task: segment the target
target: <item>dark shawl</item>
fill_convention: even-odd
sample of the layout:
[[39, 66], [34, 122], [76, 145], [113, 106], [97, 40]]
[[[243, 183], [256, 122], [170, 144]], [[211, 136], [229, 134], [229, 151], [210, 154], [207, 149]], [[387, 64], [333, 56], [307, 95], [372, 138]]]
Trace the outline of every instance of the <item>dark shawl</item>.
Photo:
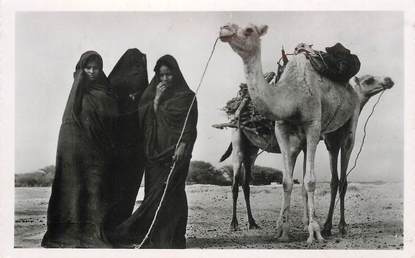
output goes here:
[[[102, 247], [106, 245], [101, 241], [99, 229], [108, 205], [107, 192], [108, 182], [104, 179], [108, 178], [109, 169], [114, 150], [115, 144], [113, 140], [118, 112], [115, 100], [108, 80], [102, 70], [102, 59], [99, 54], [94, 51], [88, 51], [81, 56], [74, 73], [74, 82], [64, 112], [59, 134], [56, 161], [56, 169], [48, 208], [47, 231], [42, 241], [42, 247]], [[101, 72], [96, 80], [90, 83], [83, 71], [87, 61], [92, 57], [98, 58]]]
[[[140, 243], [149, 228], [162, 195], [167, 177], [172, 163], [172, 157], [183, 126], [187, 112], [195, 95], [189, 88], [180, 70], [176, 60], [169, 54], [159, 59], [154, 69], [156, 73], [149, 86], [144, 92], [139, 105], [139, 114], [141, 130], [144, 135], [144, 152], [146, 160], [145, 177], [145, 197], [140, 207], [134, 212], [132, 216], [108, 235], [113, 244], [117, 246], [136, 244]], [[169, 184], [167, 193], [162, 206], [155, 226], [146, 247], [157, 248], [185, 248], [185, 235], [187, 220], [187, 203], [185, 191], [185, 181], [187, 174], [193, 146], [196, 139], [197, 105], [196, 100], [192, 107], [188, 121], [181, 141], [187, 143], [186, 159], [177, 164]], [[174, 79], [173, 86], [165, 91], [159, 101], [158, 111], [154, 112], [153, 103], [159, 78], [157, 74], [161, 65], [167, 65], [173, 71]]]
[[108, 217], [106, 225], [107, 231], [119, 224], [130, 216], [133, 210], [136, 198], [141, 182], [144, 170], [144, 162], [142, 150], [142, 144], [140, 138], [138, 108], [139, 100], [146, 87], [148, 86], [146, 55], [135, 48], [126, 51], [119, 60], [108, 77], [111, 84], [117, 97], [117, 102], [119, 110], [118, 128], [116, 135], [118, 141], [117, 156], [115, 159], [112, 177], [112, 194], [114, 205]]

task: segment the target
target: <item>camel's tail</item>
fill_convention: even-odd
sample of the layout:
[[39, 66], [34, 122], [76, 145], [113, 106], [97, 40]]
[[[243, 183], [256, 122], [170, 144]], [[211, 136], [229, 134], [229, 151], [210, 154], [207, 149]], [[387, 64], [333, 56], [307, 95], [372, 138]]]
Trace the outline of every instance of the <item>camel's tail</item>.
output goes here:
[[232, 148], [232, 144], [231, 142], [228, 148], [222, 156], [219, 161], [220, 162], [224, 161], [225, 160], [231, 155], [233, 147]]

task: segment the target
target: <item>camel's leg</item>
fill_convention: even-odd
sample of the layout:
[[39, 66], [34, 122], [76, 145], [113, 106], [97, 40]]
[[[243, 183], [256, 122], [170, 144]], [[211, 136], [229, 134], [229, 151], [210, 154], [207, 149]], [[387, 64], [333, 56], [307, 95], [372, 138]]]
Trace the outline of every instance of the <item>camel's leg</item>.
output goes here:
[[239, 230], [238, 222], [236, 213], [237, 207], [237, 203], [239, 188], [239, 183], [242, 166], [241, 167], [244, 155], [242, 144], [241, 132], [237, 129], [232, 132], [232, 144], [233, 148], [232, 155], [233, 173], [232, 190], [233, 203], [232, 218], [230, 229], [235, 231]]
[[252, 169], [254, 165], [257, 155], [259, 149], [254, 146], [250, 146], [247, 139], [245, 137], [246, 143], [247, 144], [243, 144], [243, 147], [246, 152], [245, 154], [245, 158], [243, 162], [244, 167], [244, 171], [242, 179], [242, 186], [243, 188], [246, 205], [248, 217], [249, 227], [249, 229], [256, 229], [260, 228], [256, 223], [252, 215], [250, 203], [250, 188], [249, 184], [251, 179], [252, 174]]
[[291, 133], [296, 129], [288, 125], [281, 121], [279, 123], [277, 120], [276, 124], [275, 129], [277, 140], [280, 145], [281, 151], [283, 156], [284, 166], [285, 168], [283, 172], [283, 194], [282, 205], [280, 214], [279, 218], [277, 222], [277, 235], [280, 241], [288, 241], [289, 239], [288, 232], [289, 234], [289, 214], [291, 195], [292, 190], [293, 186], [293, 181], [292, 176], [295, 164], [296, 159], [300, 151], [300, 140]]
[[340, 205], [340, 221], [338, 226], [340, 234], [343, 236], [346, 234], [346, 227], [347, 225], [345, 221], [344, 214], [344, 200], [347, 188], [347, 171], [348, 165], [355, 141], [355, 134], [357, 126], [359, 114], [359, 110], [356, 110], [353, 117], [349, 121], [344, 128], [343, 139], [344, 139], [341, 145], [341, 172], [339, 185]]
[[309, 227], [308, 225], [309, 237], [306, 242], [311, 244], [314, 240], [314, 233], [318, 241], [324, 241], [323, 237], [321, 236], [320, 227], [315, 217], [315, 206], [314, 197], [316, 181], [315, 173], [314, 168], [315, 168], [314, 163], [317, 145], [320, 139], [320, 135], [321, 127], [320, 123], [311, 123], [306, 129], [307, 150], [306, 167], [306, 172], [304, 178], [304, 182], [305, 188], [307, 192], [308, 203]]
[[347, 224], [346, 224], [344, 215], [345, 205], [344, 201], [348, 183], [347, 180], [347, 169], [351, 154], [354, 144], [355, 137], [354, 133], [350, 132], [346, 137], [345, 141], [341, 149], [341, 172], [339, 188], [340, 202], [340, 217], [339, 226], [338, 224], [340, 234], [343, 236], [347, 233], [346, 230]]
[[330, 205], [327, 217], [322, 234], [325, 236], [330, 236], [332, 227], [332, 221], [337, 192], [338, 190], [339, 179], [338, 178], [338, 156], [340, 148], [341, 138], [343, 134], [329, 134], [326, 138], [326, 146], [329, 153], [330, 162], [331, 178], [331, 185], [330, 183], [331, 190], [330, 201]]
[[[309, 222], [308, 215], [307, 192], [305, 188], [304, 181], [303, 179], [302, 186], [302, 194], [303, 208], [304, 206], [303, 212], [303, 216], [302, 221], [304, 225], [304, 230], [308, 231], [308, 226]], [[306, 162], [307, 154], [306, 149], [303, 149], [303, 156], [304, 154], [303, 163], [303, 178], [304, 178], [306, 171]]]

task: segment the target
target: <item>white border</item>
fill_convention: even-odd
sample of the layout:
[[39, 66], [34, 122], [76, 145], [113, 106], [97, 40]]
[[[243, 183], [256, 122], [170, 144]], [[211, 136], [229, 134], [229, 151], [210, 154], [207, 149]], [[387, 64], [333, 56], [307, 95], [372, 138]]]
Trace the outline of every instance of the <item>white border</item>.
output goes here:
[[[148, 0], [138, 2], [130, 1], [63, 1], [41, 0], [43, 1], [4, 0], [1, 8], [1, 31], [0, 35], [2, 46], [0, 53], [1, 62], [0, 107], [0, 170], [2, 174], [0, 184], [1, 188], [0, 201], [0, 257], [92, 257], [152, 257], [210, 257], [219, 256], [246, 257], [257, 256], [262, 257], [291, 256], [301, 257], [320, 256], [342, 256], [365, 257], [369, 256], [384, 257], [415, 257], [414, 231], [415, 227], [415, 201], [414, 194], [415, 177], [412, 162], [414, 155], [415, 106], [414, 102], [415, 96], [415, 1], [407, 0], [349, 0], [345, 1], [315, 0], [304, 1], [296, 0], [274, 2], [265, 0], [225, 1], [207, 0], [203, 1], [185, 0], [178, 1]], [[397, 251], [387, 250], [378, 251], [370, 250], [286, 250], [282, 249], [266, 250], [135, 250], [71, 250], [29, 249], [14, 249], [14, 172], [14, 34], [14, 16], [16, 11], [225, 11], [232, 11], [317, 10], [348, 10], [352, 11], [361, 10], [393, 10], [405, 12], [405, 146], [404, 219], [404, 250]], [[384, 38], [387, 39], [387, 31]]]

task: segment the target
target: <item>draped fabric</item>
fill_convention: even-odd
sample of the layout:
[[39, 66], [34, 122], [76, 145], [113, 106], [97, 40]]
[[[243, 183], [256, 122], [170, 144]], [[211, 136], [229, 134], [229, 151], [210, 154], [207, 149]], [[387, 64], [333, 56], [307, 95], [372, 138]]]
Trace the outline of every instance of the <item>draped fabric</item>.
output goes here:
[[[109, 183], [108, 178], [115, 147], [114, 136], [118, 111], [115, 99], [109, 82], [102, 70], [102, 59], [99, 54], [94, 51], [88, 51], [82, 55], [76, 66], [72, 88], [66, 105], [59, 133], [56, 161], [56, 168], [47, 215], [47, 231], [42, 240], [42, 247], [106, 247], [107, 245], [101, 240], [100, 231], [104, 214], [106, 213], [110, 203], [108, 194]], [[90, 82], [83, 71], [88, 61], [92, 59], [98, 60], [100, 72], [96, 80]]]
[[[143, 202], [130, 218], [125, 221], [114, 230], [107, 234], [108, 239], [116, 246], [125, 247], [140, 243], [143, 239], [149, 228], [161, 199], [167, 177], [169, 173], [176, 144], [180, 136], [189, 107], [194, 97], [194, 93], [189, 88], [180, 70], [176, 60], [170, 54], [159, 58], [154, 69], [156, 74], [140, 100], [139, 107], [140, 130], [143, 134], [144, 151], [146, 164], [145, 169], [145, 196]], [[177, 163], [167, 189], [167, 193], [160, 210], [155, 225], [144, 247], [150, 248], [185, 248], [186, 243], [185, 236], [187, 220], [187, 202], [185, 190], [185, 181], [188, 171], [194, 143], [196, 139], [197, 109], [196, 101], [192, 107], [183, 135], [182, 142], [187, 144], [185, 159]], [[157, 74], [161, 65], [167, 65], [173, 72], [173, 85], [165, 90], [161, 98], [156, 113], [153, 107], [153, 102], [156, 92], [156, 87], [160, 80]]]
[[140, 138], [140, 134], [138, 110], [139, 99], [148, 85], [146, 55], [135, 49], [128, 49], [122, 56], [112, 70], [108, 77], [111, 84], [117, 97], [117, 103], [119, 111], [118, 128], [116, 136], [118, 142], [117, 155], [114, 160], [113, 174], [111, 174], [112, 200], [114, 204], [106, 218], [106, 230], [111, 230], [131, 215], [134, 207], [137, 194], [141, 183], [144, 170], [144, 162], [142, 150], [142, 141]]

